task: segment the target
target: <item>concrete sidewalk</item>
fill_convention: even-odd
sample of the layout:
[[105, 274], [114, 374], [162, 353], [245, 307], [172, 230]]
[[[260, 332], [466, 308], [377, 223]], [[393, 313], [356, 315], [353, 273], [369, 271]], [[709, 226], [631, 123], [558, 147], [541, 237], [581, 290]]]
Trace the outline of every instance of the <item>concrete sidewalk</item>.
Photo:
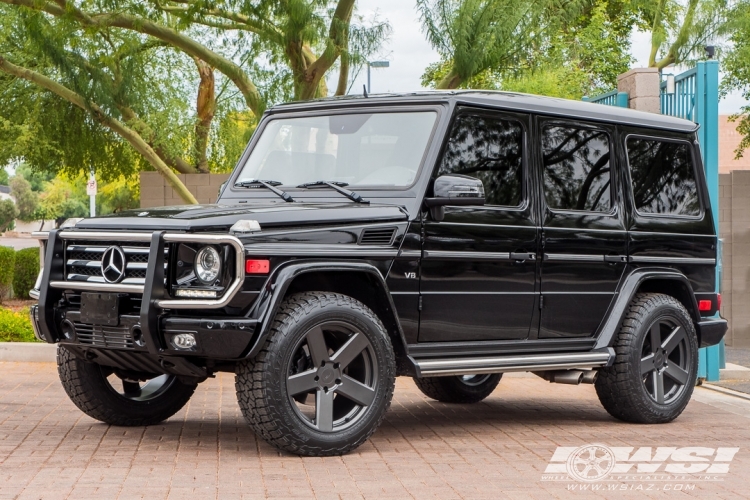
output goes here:
[[[567, 386], [548, 383], [530, 374], [507, 374], [494, 394], [482, 403], [471, 405], [447, 405], [424, 398], [410, 379], [399, 378], [394, 401], [380, 430], [358, 450], [344, 457], [302, 458], [278, 452], [255, 437], [246, 426], [236, 402], [232, 374], [221, 374], [201, 385], [187, 407], [166, 422], [152, 427], [116, 428], [96, 422], [79, 411], [64, 394], [53, 363], [0, 363], [0, 500], [107, 499], [360, 498], [426, 499], [477, 498], [602, 498], [601, 488], [608, 498], [663, 498], [677, 489], [682, 497], [748, 498], [746, 471], [750, 464], [750, 402], [699, 388], [684, 414], [671, 425], [634, 425], [615, 421], [600, 406], [592, 386]], [[702, 457], [718, 448], [740, 449], [720, 465], [727, 473], [674, 475], [641, 474], [615, 480], [613, 475], [594, 483], [552, 478], [545, 471], [567, 467], [560, 459], [562, 451], [594, 443], [614, 449], [618, 467], [631, 468], [639, 461], [652, 468], [709, 467]], [[690, 453], [704, 454], [684, 464], [671, 463]]]

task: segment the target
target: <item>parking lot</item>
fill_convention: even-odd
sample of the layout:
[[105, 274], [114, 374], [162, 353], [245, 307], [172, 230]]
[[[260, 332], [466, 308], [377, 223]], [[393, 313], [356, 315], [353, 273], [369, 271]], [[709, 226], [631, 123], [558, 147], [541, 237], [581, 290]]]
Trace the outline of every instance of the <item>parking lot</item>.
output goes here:
[[[115, 428], [96, 422], [79, 411], [62, 391], [53, 363], [0, 363], [0, 499], [143, 499], [318, 498], [570, 498], [605, 496], [748, 498], [746, 470], [750, 464], [750, 401], [699, 388], [684, 414], [670, 425], [628, 425], [613, 420], [600, 406], [592, 386], [568, 386], [548, 383], [528, 374], [507, 374], [494, 394], [482, 403], [466, 406], [441, 404], [425, 398], [408, 378], [399, 378], [394, 401], [385, 421], [373, 438], [353, 453], [344, 457], [306, 458], [282, 454], [254, 437], [243, 421], [235, 399], [233, 375], [223, 373], [201, 385], [188, 406], [162, 425], [145, 428]], [[552, 472], [564, 469], [562, 446], [573, 448], [596, 443], [615, 450], [618, 467], [653, 469], [655, 474], [614, 475], [595, 481], [582, 481]], [[724, 460], [707, 454], [725, 447]], [[694, 447], [679, 457], [670, 448]], [[701, 469], [701, 473], [673, 473]], [[711, 470], [728, 472], [708, 475]], [[647, 457], [643, 447], [651, 447]]]

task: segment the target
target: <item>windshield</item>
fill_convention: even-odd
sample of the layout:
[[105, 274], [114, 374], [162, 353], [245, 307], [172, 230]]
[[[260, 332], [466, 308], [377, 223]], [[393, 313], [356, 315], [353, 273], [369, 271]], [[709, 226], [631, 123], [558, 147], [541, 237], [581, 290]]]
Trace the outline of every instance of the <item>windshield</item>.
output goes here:
[[251, 153], [236, 182], [240, 183], [258, 179], [277, 182], [290, 187], [322, 180], [356, 186], [408, 187], [414, 182], [434, 124], [437, 112], [425, 112], [337, 114], [298, 118], [278, 118], [268, 123]]

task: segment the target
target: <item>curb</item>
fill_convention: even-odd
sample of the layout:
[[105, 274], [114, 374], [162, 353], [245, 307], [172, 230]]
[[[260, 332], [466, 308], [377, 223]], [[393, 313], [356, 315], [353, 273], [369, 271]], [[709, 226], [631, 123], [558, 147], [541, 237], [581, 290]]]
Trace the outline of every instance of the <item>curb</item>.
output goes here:
[[56, 362], [57, 345], [44, 343], [18, 342], [0, 342], [0, 362]]
[[727, 395], [750, 401], [750, 395], [742, 392], [714, 385], [707, 383], [703, 383], [700, 387], [704, 388]]

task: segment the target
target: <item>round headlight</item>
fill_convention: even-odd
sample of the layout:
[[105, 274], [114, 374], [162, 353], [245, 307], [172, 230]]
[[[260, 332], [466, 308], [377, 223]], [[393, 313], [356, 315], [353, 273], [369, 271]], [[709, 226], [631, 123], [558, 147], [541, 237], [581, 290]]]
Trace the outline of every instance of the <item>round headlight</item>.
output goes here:
[[203, 284], [212, 284], [219, 276], [221, 268], [221, 261], [219, 253], [215, 248], [209, 246], [205, 246], [200, 249], [196, 256], [194, 264], [194, 268], [196, 276]]

